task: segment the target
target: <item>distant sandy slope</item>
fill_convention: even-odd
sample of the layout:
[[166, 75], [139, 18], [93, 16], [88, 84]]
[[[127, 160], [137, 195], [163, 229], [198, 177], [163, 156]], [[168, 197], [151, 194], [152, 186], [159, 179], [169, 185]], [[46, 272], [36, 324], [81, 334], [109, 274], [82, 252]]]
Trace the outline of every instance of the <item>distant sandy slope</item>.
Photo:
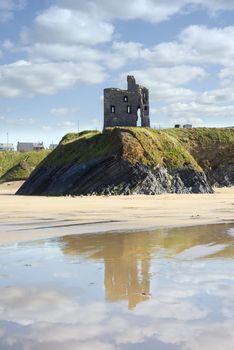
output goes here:
[[150, 230], [162, 227], [183, 226], [197, 225], [230, 222], [234, 222], [234, 187], [230, 188], [219, 189], [213, 194], [200, 194], [178, 195], [170, 194], [155, 196], [129, 196], [107, 197], [27, 197], [6, 195], [7, 192], [12, 193], [19, 184], [9, 185], [0, 185], [0, 244], [54, 237], [71, 234], [95, 233], [99, 232], [135, 230]]

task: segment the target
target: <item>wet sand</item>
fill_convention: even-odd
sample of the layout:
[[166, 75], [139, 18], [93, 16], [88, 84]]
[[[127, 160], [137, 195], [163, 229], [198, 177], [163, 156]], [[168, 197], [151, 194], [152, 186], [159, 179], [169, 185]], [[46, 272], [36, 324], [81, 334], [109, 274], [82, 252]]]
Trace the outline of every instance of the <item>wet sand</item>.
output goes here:
[[214, 194], [175, 195], [171, 194], [156, 196], [128, 196], [106, 197], [26, 197], [10, 195], [6, 193], [14, 193], [14, 187], [12, 183], [11, 187], [4, 185], [0, 185], [0, 244], [6, 244], [12, 242], [28, 241], [74, 234], [79, 234], [105, 232], [120, 232], [144, 230], [153, 230], [158, 228], [187, 226], [234, 222], [234, 188], [216, 189]]

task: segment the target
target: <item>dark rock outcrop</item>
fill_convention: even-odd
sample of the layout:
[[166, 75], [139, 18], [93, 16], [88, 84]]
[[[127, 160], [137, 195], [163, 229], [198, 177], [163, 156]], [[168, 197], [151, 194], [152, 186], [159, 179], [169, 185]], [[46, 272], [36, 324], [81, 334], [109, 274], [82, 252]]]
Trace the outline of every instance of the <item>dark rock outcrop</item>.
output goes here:
[[141, 164], [133, 165], [127, 161], [110, 158], [105, 159], [101, 159], [79, 164], [64, 168], [59, 168], [45, 169], [42, 167], [32, 175], [30, 179], [21, 187], [17, 194], [24, 195], [118, 195], [143, 194], [150, 195], [166, 193], [211, 193], [212, 189], [208, 183], [205, 174], [192, 169], [185, 169], [171, 170], [161, 167], [151, 168]]
[[234, 185], [234, 166], [232, 165], [227, 165], [229, 164], [222, 166], [221, 166], [215, 169], [212, 169], [208, 174], [208, 179], [212, 186], [221, 187], [230, 187]]

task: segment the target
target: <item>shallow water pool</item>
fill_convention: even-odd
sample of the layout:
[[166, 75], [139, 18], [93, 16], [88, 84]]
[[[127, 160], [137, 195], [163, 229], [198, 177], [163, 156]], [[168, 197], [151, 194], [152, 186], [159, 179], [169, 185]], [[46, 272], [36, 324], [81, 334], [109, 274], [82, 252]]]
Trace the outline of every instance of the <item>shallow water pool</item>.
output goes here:
[[152, 232], [71, 236], [55, 239], [0, 247], [0, 350], [71, 350], [154, 349], [165, 350], [174, 349], [193, 350], [197, 349], [232, 350], [234, 342], [234, 225], [212, 225], [198, 227], [167, 229]]

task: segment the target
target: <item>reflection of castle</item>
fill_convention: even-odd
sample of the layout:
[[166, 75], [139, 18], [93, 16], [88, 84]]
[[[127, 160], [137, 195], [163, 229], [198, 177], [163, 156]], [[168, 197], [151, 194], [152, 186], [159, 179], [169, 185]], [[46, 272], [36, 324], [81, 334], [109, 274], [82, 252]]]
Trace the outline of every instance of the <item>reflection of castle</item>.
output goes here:
[[[234, 251], [233, 237], [226, 233], [220, 234], [220, 225], [209, 225], [198, 229], [197, 227], [179, 228], [148, 233], [112, 234], [103, 234], [76, 236], [67, 236], [60, 239], [63, 246], [63, 250], [65, 254], [74, 255], [83, 255], [88, 259], [93, 259], [99, 261], [104, 261], [105, 271], [105, 283], [106, 297], [109, 301], [128, 300], [128, 305], [129, 309], [133, 309], [137, 304], [149, 298], [150, 292], [150, 274], [151, 258], [159, 252], [163, 256], [169, 258], [195, 246], [204, 246], [216, 244], [227, 245], [225, 249], [208, 256], [216, 258], [221, 257], [234, 257]], [[231, 227], [227, 225], [227, 230]]]
[[149, 271], [150, 269], [150, 252], [146, 250], [145, 254], [139, 251], [140, 245], [144, 239], [138, 239], [139, 246], [134, 246], [132, 240], [131, 235], [124, 237], [117, 256], [113, 259], [104, 258], [105, 264], [105, 286], [107, 299], [111, 301], [117, 301], [121, 299], [127, 299], [128, 303], [129, 309], [133, 309], [137, 304], [149, 297], [150, 287]]
[[150, 263], [151, 247], [149, 243], [149, 234], [128, 234], [101, 234], [89, 236], [69, 237], [64, 237], [63, 240], [65, 253], [76, 255], [84, 253], [90, 259], [103, 260], [105, 268], [105, 279], [104, 281], [106, 293], [106, 297], [109, 301], [128, 300], [128, 305], [129, 309], [133, 309], [137, 304], [149, 298], [150, 288], [150, 276], [149, 278]]

